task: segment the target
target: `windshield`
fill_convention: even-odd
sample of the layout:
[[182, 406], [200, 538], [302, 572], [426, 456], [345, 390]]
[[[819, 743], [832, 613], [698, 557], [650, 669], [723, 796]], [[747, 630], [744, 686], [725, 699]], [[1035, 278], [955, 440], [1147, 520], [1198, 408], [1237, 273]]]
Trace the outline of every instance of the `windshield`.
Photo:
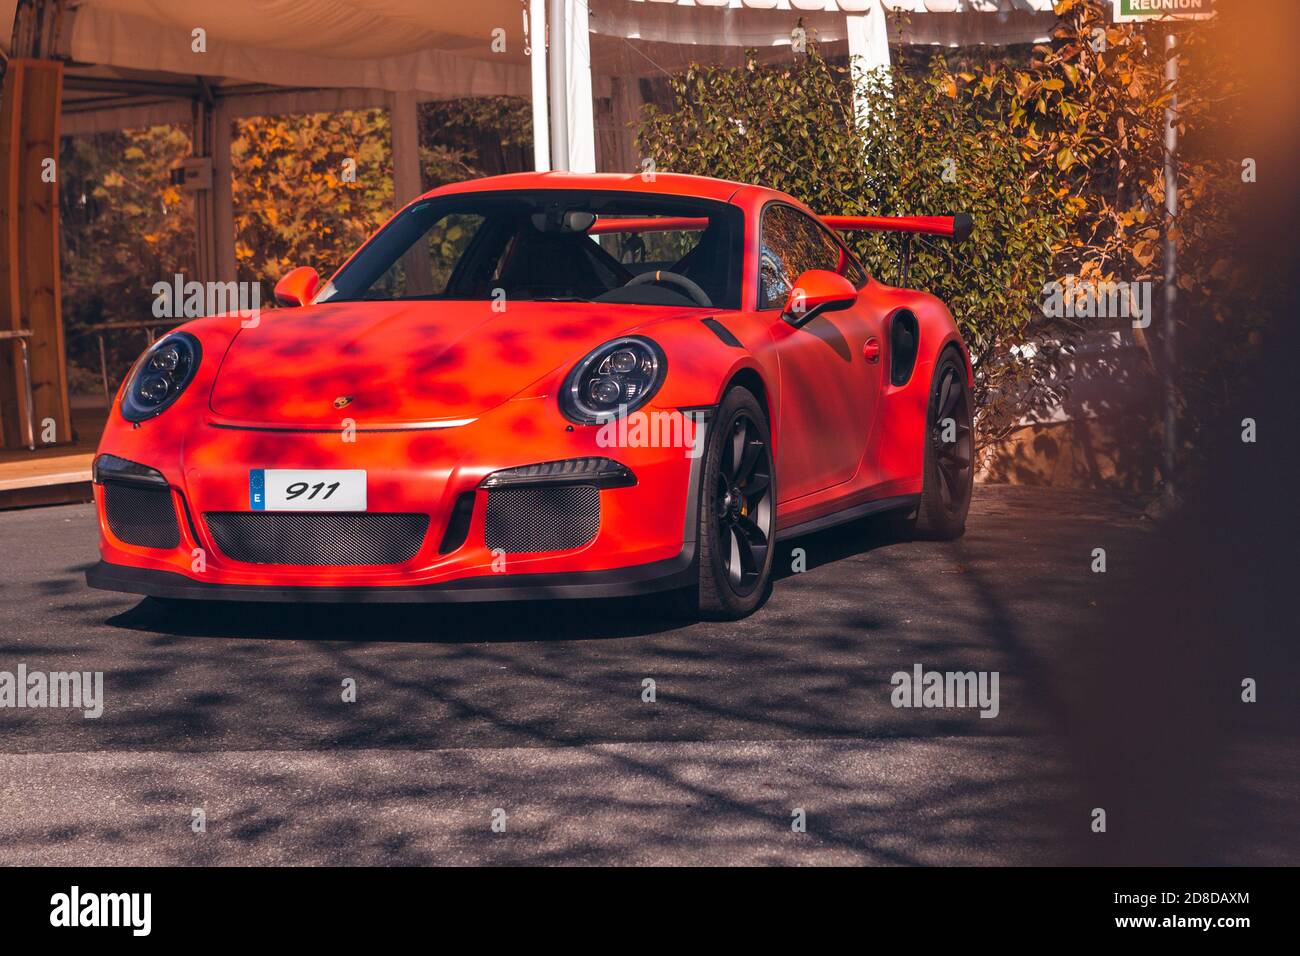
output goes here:
[[[482, 192], [442, 197], [414, 204], [396, 217], [341, 270], [317, 301], [402, 300], [571, 300], [739, 309], [744, 214], [734, 206], [709, 200], [626, 192], [540, 190], [531, 192]], [[666, 272], [685, 278], [685, 283], [661, 276]]]

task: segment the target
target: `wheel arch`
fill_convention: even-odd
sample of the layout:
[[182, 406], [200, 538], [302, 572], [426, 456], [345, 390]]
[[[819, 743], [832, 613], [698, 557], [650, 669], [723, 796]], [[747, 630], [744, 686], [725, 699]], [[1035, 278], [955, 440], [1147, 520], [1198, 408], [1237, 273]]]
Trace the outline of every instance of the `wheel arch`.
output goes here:
[[731, 389], [741, 385], [746, 388], [756, 397], [764, 411], [767, 418], [767, 423], [769, 430], [773, 427], [774, 418], [769, 391], [760, 373], [755, 368], [746, 366], [734, 371], [720, 392], [719, 401]]

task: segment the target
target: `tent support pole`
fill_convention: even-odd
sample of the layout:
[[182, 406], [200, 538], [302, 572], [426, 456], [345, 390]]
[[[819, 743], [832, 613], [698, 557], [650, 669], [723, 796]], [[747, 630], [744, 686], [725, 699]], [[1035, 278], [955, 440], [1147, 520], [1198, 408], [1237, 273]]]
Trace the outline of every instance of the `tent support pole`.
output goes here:
[[549, 171], [551, 166], [547, 84], [547, 57], [545, 0], [530, 0], [528, 28], [532, 109], [534, 169], [539, 172]]
[[566, 0], [549, 0], [548, 21], [548, 55], [549, 93], [548, 102], [550, 121], [551, 168], [558, 171], [567, 171], [569, 167], [569, 147], [567, 101], [567, 47]]

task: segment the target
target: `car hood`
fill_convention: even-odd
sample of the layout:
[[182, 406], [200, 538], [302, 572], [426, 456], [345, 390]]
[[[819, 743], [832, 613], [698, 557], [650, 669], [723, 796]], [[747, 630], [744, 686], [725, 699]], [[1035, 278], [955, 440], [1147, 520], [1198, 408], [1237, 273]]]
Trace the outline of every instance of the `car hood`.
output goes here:
[[223, 358], [209, 400], [214, 414], [232, 422], [271, 425], [336, 426], [345, 417], [365, 426], [476, 417], [507, 400], [555, 369], [574, 362], [607, 339], [682, 312], [664, 307], [544, 302], [508, 303], [502, 311], [494, 311], [492, 302], [336, 302], [266, 312], [255, 326], [240, 329]]

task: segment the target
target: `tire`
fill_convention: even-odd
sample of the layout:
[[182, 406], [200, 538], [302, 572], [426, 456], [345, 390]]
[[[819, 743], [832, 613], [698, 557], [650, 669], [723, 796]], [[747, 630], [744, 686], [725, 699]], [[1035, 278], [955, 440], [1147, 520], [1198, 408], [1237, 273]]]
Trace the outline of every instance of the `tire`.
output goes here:
[[775, 554], [776, 478], [766, 413], [753, 394], [741, 386], [727, 392], [709, 429], [704, 456], [697, 514], [697, 584], [680, 595], [682, 610], [697, 617], [712, 620], [735, 620], [748, 616], [765, 602], [771, 591], [771, 571]]
[[926, 419], [922, 498], [916, 512], [914, 536], [935, 540], [952, 540], [963, 536], [972, 494], [975, 457], [972, 398], [968, 387], [964, 362], [955, 350], [949, 349], [941, 355], [933, 374]]

